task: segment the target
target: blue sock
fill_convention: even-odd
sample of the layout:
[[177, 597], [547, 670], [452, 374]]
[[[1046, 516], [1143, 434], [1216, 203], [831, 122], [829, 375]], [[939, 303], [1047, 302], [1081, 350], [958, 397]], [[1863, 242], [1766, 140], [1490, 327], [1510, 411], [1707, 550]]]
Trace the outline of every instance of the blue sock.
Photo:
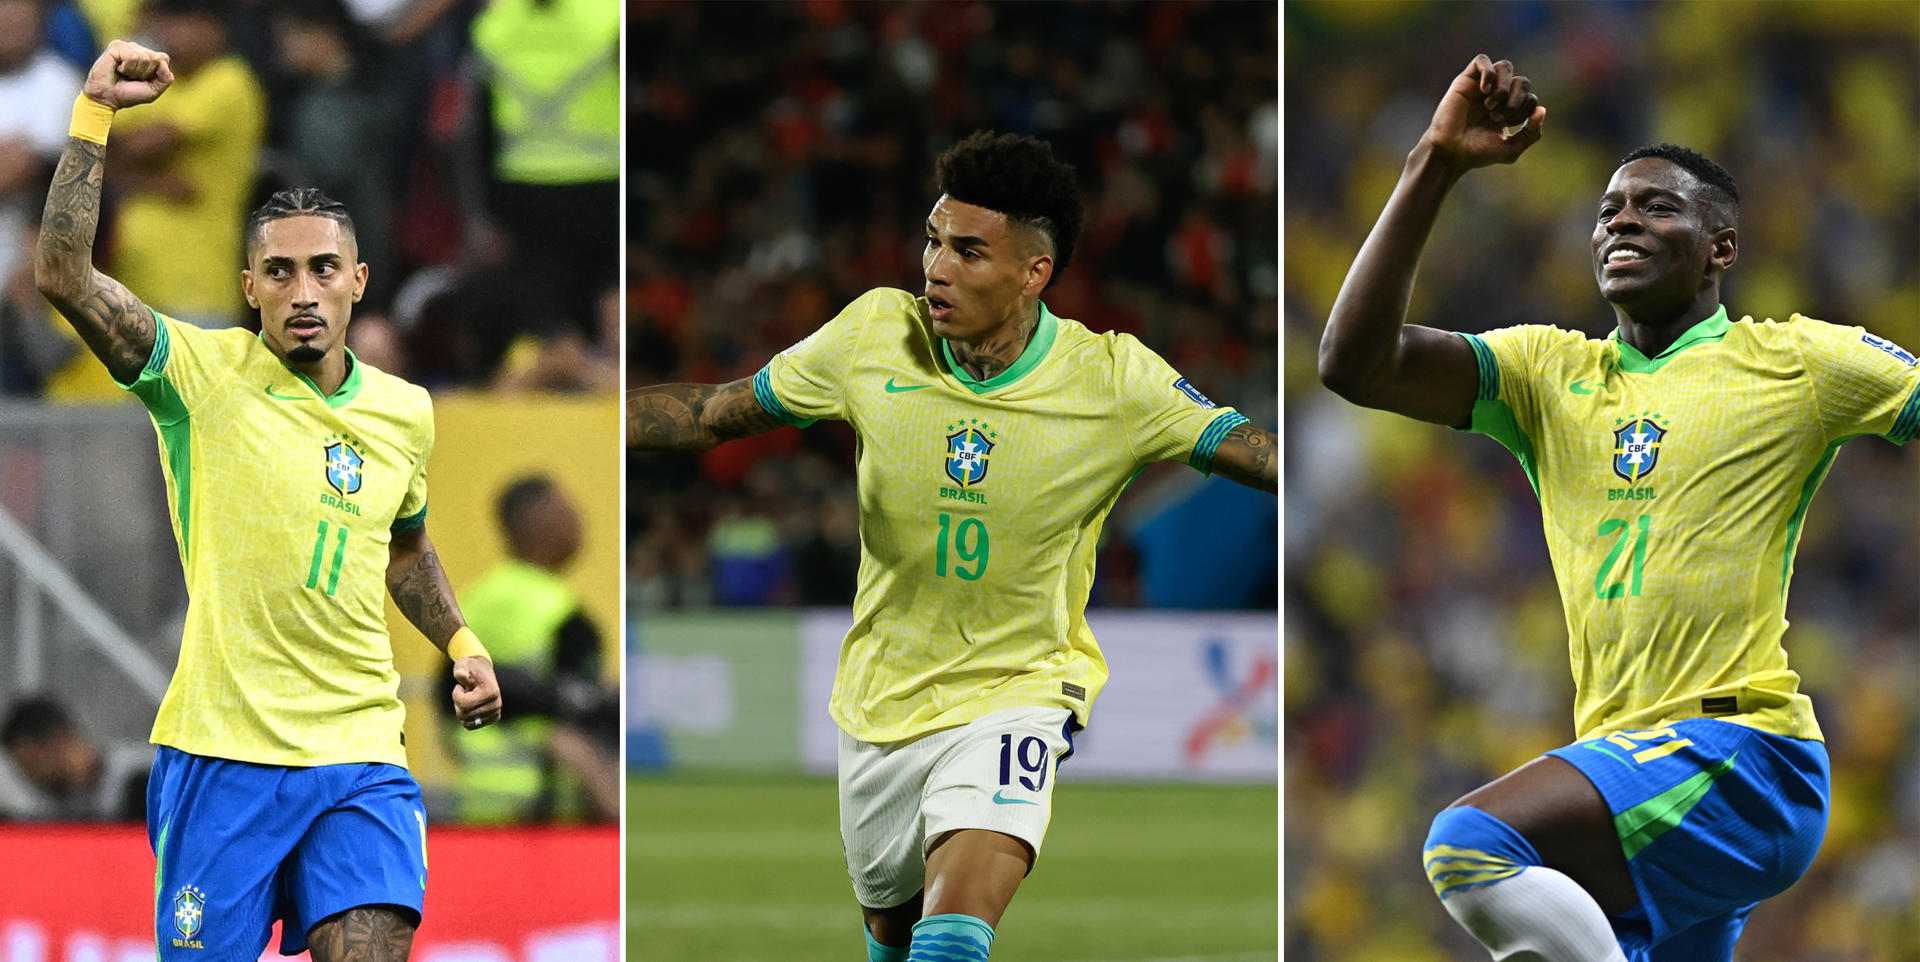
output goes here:
[[876, 941], [869, 930], [863, 924], [863, 930], [866, 936], [867, 956], [868, 962], [907, 962], [910, 948], [886, 946]]
[[994, 936], [993, 928], [978, 918], [960, 914], [943, 914], [924, 918], [913, 926], [911, 951], [907, 962], [986, 962]]

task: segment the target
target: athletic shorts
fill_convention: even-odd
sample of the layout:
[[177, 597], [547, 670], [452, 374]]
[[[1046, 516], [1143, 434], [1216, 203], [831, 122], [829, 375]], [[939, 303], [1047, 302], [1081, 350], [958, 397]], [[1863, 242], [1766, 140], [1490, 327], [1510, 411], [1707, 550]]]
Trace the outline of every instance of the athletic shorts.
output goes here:
[[890, 908], [909, 902], [925, 886], [925, 860], [929, 847], [947, 832], [963, 829], [988, 829], [1019, 838], [1038, 854], [1049, 823], [1055, 771], [1072, 751], [1072, 733], [1077, 727], [1070, 710], [1050, 708], [1016, 708], [994, 712], [972, 722], [907, 741], [883, 744], [862, 743], [841, 732], [838, 759], [840, 819], [844, 854], [858, 902], [868, 908]]
[[161, 745], [148, 785], [148, 829], [157, 864], [155, 922], [159, 958], [168, 962], [255, 962], [269, 941], [272, 921], [283, 920], [280, 952], [289, 956], [306, 950], [308, 929], [330, 916], [363, 905], [395, 905], [411, 912], [417, 924], [426, 884], [425, 814], [418, 785], [404, 768], [377, 762], [298, 768], [267, 766], [189, 754]]
[[1660, 729], [1617, 733], [1548, 752], [1576, 766], [1597, 787], [1612, 813], [1640, 904], [1612, 921], [1623, 951], [1634, 962], [1726, 962], [1753, 905], [1788, 888], [1809, 867], [1824, 837], [1829, 805], [1829, 760], [1822, 742], [1789, 738], [1714, 719], [1688, 719]]

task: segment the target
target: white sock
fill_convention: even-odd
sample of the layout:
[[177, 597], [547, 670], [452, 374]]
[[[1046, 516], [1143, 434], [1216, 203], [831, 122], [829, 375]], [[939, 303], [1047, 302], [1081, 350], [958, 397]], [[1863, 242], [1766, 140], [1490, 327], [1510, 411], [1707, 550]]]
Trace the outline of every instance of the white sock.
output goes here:
[[1518, 874], [1492, 884], [1450, 892], [1442, 902], [1449, 914], [1489, 949], [1495, 962], [1627, 962], [1605, 915], [1595, 900], [1577, 883], [1563, 873], [1541, 866], [1530, 866]]

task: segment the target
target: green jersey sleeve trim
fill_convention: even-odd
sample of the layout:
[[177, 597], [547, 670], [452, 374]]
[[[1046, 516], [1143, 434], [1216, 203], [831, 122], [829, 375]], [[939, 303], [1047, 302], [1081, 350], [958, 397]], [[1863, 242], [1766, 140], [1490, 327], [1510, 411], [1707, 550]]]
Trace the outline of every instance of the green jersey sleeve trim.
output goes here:
[[1835, 440], [1828, 446], [1820, 459], [1811, 470], [1804, 481], [1797, 504], [1789, 520], [1781, 564], [1781, 596], [1785, 597], [1793, 558], [1808, 509], [1812, 498], [1828, 471], [1841, 444], [1860, 435], [1849, 435]]
[[941, 339], [940, 350], [950, 373], [973, 393], [979, 395], [1007, 386], [1019, 380], [1035, 369], [1048, 354], [1057, 336], [1058, 320], [1042, 301], [1039, 305], [1039, 319], [1033, 337], [1013, 366], [991, 378], [983, 381], [974, 378], [965, 371], [953, 356], [948, 340]]
[[1920, 385], [1916, 387], [1910, 394], [1900, 413], [1884, 437], [1898, 445], [1903, 445], [1920, 433]]
[[1480, 338], [1471, 334], [1456, 332], [1461, 337], [1466, 340], [1474, 352], [1478, 373], [1478, 384], [1475, 402], [1492, 401], [1499, 397], [1499, 369], [1491, 348]]
[[815, 423], [817, 419], [802, 419], [789, 412], [778, 398], [771, 386], [770, 363], [753, 376], [753, 387], [756, 398], [767, 413], [788, 425], [803, 428]]
[[1538, 499], [1539, 484], [1535, 451], [1530, 438], [1520, 426], [1512, 410], [1505, 402], [1496, 400], [1480, 400], [1474, 404], [1467, 431], [1492, 437], [1512, 452], [1521, 465]]
[[1196, 443], [1187, 463], [1205, 475], [1211, 475], [1211, 463], [1219, 444], [1231, 430], [1241, 424], [1248, 423], [1249, 419], [1235, 411], [1229, 410], [1214, 418], [1203, 431]]
[[423, 504], [419, 510], [412, 514], [402, 518], [398, 518], [392, 523], [390, 530], [394, 532], [407, 532], [421, 529], [425, 525], [427, 513], [427, 505]]
[[149, 307], [149, 313], [153, 316], [155, 323], [155, 339], [147, 362], [132, 382], [123, 382], [109, 370], [109, 375], [119, 387], [134, 393], [145, 400], [138, 388], [144, 383], [161, 377], [170, 353], [170, 336], [165, 318]]

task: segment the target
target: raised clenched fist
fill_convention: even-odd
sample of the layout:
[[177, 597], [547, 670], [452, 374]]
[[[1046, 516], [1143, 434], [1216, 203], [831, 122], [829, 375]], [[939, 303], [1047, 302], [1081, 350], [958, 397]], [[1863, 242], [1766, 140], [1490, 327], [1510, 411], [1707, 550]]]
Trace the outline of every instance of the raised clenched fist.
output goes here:
[[147, 103], [156, 99], [174, 80], [168, 55], [128, 41], [113, 40], [92, 65], [83, 86], [83, 93], [94, 100], [116, 109]]
[[1484, 54], [1476, 56], [1451, 84], [1436, 111], [1424, 138], [1437, 156], [1462, 169], [1511, 162], [1540, 138], [1547, 108], [1540, 105], [1528, 79], [1514, 73], [1513, 64], [1504, 60], [1493, 62]]

